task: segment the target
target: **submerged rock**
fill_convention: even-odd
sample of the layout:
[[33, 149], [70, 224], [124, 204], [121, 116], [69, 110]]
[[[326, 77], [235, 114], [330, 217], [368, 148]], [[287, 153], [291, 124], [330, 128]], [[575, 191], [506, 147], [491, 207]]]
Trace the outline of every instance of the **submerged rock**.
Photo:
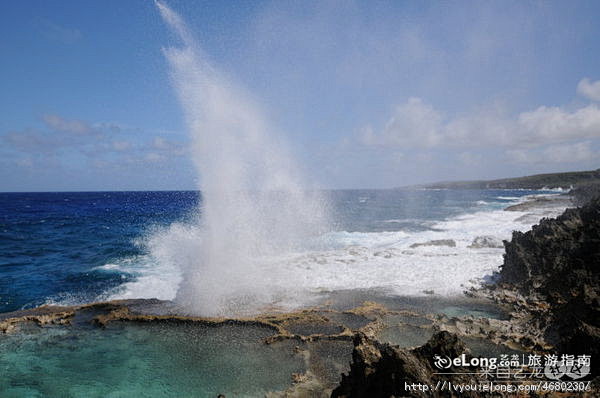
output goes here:
[[493, 236], [486, 235], [482, 236], [478, 236], [473, 240], [472, 244], [467, 247], [476, 249], [483, 248], [503, 248], [504, 246], [502, 240]]
[[415, 243], [410, 245], [410, 248], [414, 248], [424, 246], [441, 246], [456, 247], [456, 243], [454, 240], [450, 239], [442, 239], [440, 240], [433, 240], [421, 243]]
[[506, 211], [517, 211], [521, 212], [525, 211], [538, 210], [548, 208], [562, 208], [569, 207], [573, 205], [573, 198], [569, 195], [546, 195], [540, 196], [533, 197], [528, 200], [524, 202], [509, 206], [504, 209]]

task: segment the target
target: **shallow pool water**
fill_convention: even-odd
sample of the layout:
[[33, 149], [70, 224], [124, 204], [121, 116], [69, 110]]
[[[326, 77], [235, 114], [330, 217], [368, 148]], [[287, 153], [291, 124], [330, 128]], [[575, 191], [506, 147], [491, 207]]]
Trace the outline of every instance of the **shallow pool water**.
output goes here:
[[334, 309], [341, 311], [346, 311], [362, 305], [366, 302], [375, 302], [381, 304], [390, 310], [407, 310], [422, 314], [441, 314], [451, 317], [460, 317], [464, 316], [483, 317], [495, 319], [508, 319], [508, 315], [498, 306], [489, 300], [472, 298], [464, 296], [449, 297], [435, 296], [400, 296], [391, 294], [385, 290], [369, 289], [356, 289], [352, 290], [344, 290], [322, 293], [322, 301]]
[[263, 344], [262, 339], [274, 333], [268, 329], [250, 326], [226, 325], [215, 327], [176, 324], [130, 324], [116, 323], [105, 329], [84, 329], [63, 327], [36, 329], [0, 337], [0, 397], [103, 397], [215, 397], [221, 393], [228, 397], [262, 397], [268, 391], [285, 390], [291, 383], [291, 373], [305, 371], [303, 358], [294, 352], [292, 342], [283, 342], [269, 345]]
[[409, 325], [397, 325], [383, 328], [377, 335], [377, 340], [399, 346], [404, 348], [409, 347], [415, 347], [423, 345], [430, 339], [433, 334], [432, 329], [421, 328]]
[[493, 357], [498, 358], [504, 354], [512, 355], [516, 354], [520, 355], [526, 353], [523, 351], [515, 350], [503, 345], [497, 344], [487, 340], [479, 338], [467, 337], [463, 337], [461, 338], [470, 350], [473, 356], [488, 357]]

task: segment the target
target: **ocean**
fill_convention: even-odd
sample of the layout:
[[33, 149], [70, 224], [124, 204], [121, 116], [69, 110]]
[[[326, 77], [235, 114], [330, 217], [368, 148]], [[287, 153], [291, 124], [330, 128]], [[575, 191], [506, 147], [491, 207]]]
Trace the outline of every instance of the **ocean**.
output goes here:
[[[434, 190], [396, 189], [392, 190], [343, 190], [325, 191], [333, 221], [327, 231], [323, 231], [303, 247], [271, 257], [264, 265], [268, 272], [261, 276], [272, 290], [269, 303], [288, 308], [308, 304], [321, 293], [355, 289], [379, 289], [393, 295], [419, 296], [424, 295], [456, 296], [466, 289], [490, 278], [502, 262], [503, 247], [470, 248], [477, 237], [489, 236], [496, 247], [502, 239], [509, 239], [513, 230], [528, 230], [532, 220], [523, 212], [503, 211], [506, 207], [532, 195], [553, 193], [548, 191], [506, 190]], [[202, 196], [194, 191], [166, 192], [96, 192], [0, 193], [0, 313], [47, 304], [80, 304], [102, 300], [126, 298], [144, 298], [175, 299], [182, 279], [182, 267], [197, 260], [201, 245], [196, 243]]]

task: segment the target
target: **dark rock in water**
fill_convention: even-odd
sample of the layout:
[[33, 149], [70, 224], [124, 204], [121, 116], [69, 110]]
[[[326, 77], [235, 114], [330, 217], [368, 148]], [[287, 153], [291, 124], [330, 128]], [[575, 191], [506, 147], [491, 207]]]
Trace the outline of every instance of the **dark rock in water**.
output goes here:
[[[463, 383], [475, 382], [471, 375], [458, 374], [446, 375], [433, 375], [440, 371], [432, 366], [434, 355], [439, 355], [443, 357], [456, 358], [466, 352], [466, 346], [457, 336], [448, 332], [443, 331], [434, 335], [424, 346], [411, 350], [404, 349], [372, 340], [362, 333], [355, 334], [354, 342], [353, 361], [348, 375], [342, 375], [342, 382], [332, 393], [331, 397], [374, 397], [411, 396], [422, 397], [455, 396], [468, 397], [485, 396], [480, 393], [466, 391], [462, 393], [446, 391], [423, 391], [412, 387], [413, 383], [418, 383], [429, 386], [434, 385], [439, 381], [451, 381], [458, 384]], [[461, 371], [454, 369], [457, 373]]]
[[506, 251], [499, 278], [500, 286], [515, 290], [529, 298], [537, 298], [538, 307], [548, 307], [545, 311], [540, 312], [533, 320], [543, 330], [548, 341], [555, 345], [558, 350], [566, 354], [584, 354], [598, 357], [600, 353], [600, 198], [595, 198], [583, 207], [575, 209], [568, 209], [556, 219], [544, 219], [529, 232], [513, 232], [512, 242], [505, 242]]
[[486, 236], [478, 236], [473, 240], [472, 244], [467, 247], [476, 249], [483, 248], [500, 248], [504, 247], [502, 240], [493, 236], [489, 236], [485, 235]]
[[422, 246], [441, 246], [456, 247], [456, 243], [454, 240], [450, 239], [443, 239], [439, 240], [433, 240], [421, 243], [415, 243], [411, 245], [410, 244], [410, 248], [414, 248]]
[[504, 210], [507, 211], [519, 211], [519, 212], [543, 209], [560, 208], [571, 207], [573, 203], [572, 197], [568, 195], [548, 195], [546, 196], [535, 197], [522, 203], [521, 203], [506, 207]]
[[539, 214], [531, 213], [527, 213], [515, 219], [516, 222], [519, 222], [525, 224], [531, 225], [535, 224], [542, 218]]

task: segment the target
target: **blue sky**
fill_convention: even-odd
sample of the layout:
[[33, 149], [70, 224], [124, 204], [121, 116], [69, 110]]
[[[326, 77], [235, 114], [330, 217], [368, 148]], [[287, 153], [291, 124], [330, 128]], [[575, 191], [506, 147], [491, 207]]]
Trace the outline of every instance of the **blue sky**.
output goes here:
[[[378, 188], [445, 180], [490, 178], [600, 167], [600, 3], [593, 1], [555, 2], [540, 1], [452, 2], [389, 1], [251, 2], [167, 1], [187, 21], [210, 60], [233, 81], [247, 89], [266, 112], [270, 124], [288, 143], [308, 178], [324, 188]], [[190, 142], [162, 50], [174, 42], [152, 1], [5, 1], [0, 3], [1, 104], [0, 131], [0, 191], [195, 189], [200, 178], [191, 159]]]

